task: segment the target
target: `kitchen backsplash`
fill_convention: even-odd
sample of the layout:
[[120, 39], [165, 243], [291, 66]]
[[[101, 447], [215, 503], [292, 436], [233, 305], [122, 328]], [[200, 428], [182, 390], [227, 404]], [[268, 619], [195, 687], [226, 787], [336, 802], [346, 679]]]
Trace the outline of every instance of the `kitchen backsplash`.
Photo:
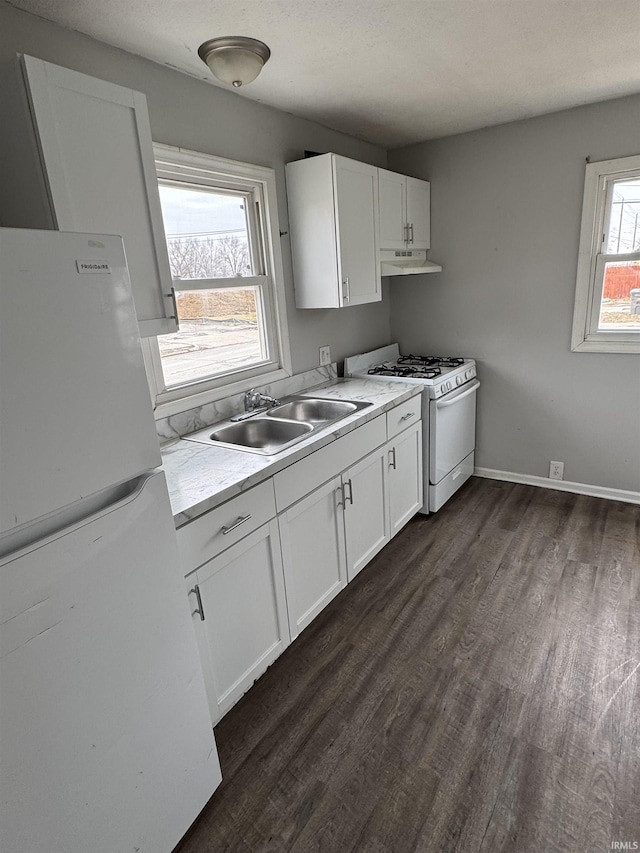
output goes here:
[[[244, 392], [156, 421], [156, 428], [161, 445], [174, 441], [197, 430], [226, 419], [243, 410]], [[256, 385], [256, 390], [277, 398], [282, 398], [325, 383], [337, 378], [337, 364], [333, 363], [262, 386]]]

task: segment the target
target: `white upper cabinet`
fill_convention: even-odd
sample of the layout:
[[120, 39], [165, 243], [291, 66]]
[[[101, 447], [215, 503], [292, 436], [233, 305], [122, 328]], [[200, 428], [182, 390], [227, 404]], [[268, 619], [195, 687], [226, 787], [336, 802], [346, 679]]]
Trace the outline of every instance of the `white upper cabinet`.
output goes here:
[[8, 193], [2, 204], [2, 225], [22, 227], [47, 227], [60, 230], [119, 235], [123, 237], [140, 331], [145, 336], [167, 333], [176, 329], [171, 300], [172, 284], [163, 225], [146, 100], [140, 93], [27, 56], [22, 56], [22, 73], [30, 110], [31, 128], [22, 128], [22, 144], [13, 144], [10, 161], [5, 160], [1, 171], [35, 169], [41, 174], [39, 193], [32, 179], [30, 197], [19, 199], [19, 184], [9, 178]]
[[430, 247], [430, 186], [428, 182], [382, 169], [378, 169], [380, 233], [380, 249], [416, 249], [425, 250]]
[[376, 168], [335, 154], [326, 154], [286, 164], [287, 192], [296, 301], [297, 308], [335, 308], [381, 301], [381, 282], [378, 255], [378, 181]]

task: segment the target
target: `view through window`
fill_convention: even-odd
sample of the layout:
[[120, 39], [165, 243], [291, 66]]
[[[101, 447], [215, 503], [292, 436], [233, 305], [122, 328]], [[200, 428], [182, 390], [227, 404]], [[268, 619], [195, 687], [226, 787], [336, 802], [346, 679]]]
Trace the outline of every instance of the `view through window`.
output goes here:
[[640, 177], [629, 180], [618, 180], [610, 182], [605, 217], [604, 254], [601, 261], [603, 268], [603, 284], [599, 315], [598, 328], [604, 330], [640, 330], [640, 234]]
[[180, 327], [180, 331], [157, 338], [166, 387], [171, 387], [238, 370], [261, 363], [269, 358], [264, 327], [264, 310], [261, 285], [241, 286], [237, 279], [255, 276], [255, 253], [253, 245], [256, 228], [250, 217], [254, 204], [250, 193], [246, 193], [160, 183], [159, 189], [165, 227], [170, 265], [176, 293], [176, 304]]

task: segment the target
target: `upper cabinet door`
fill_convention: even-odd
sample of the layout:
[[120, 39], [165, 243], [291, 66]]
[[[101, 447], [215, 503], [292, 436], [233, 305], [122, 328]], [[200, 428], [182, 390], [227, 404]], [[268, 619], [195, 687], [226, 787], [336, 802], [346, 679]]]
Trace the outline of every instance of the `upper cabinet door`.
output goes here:
[[339, 264], [339, 277], [341, 288], [341, 305], [346, 306], [373, 302], [381, 299], [381, 281], [378, 257], [378, 195], [377, 172], [375, 167], [335, 155], [334, 160], [334, 185]]
[[172, 284], [164, 232], [146, 101], [143, 94], [24, 55], [23, 70], [55, 228], [59, 230], [115, 234], [123, 237], [140, 331], [143, 336], [163, 334], [177, 329], [170, 298]]
[[376, 167], [330, 153], [286, 164], [288, 209], [296, 301], [297, 308], [338, 308], [381, 300], [381, 282], [378, 258], [378, 181]]
[[378, 169], [379, 204], [380, 220], [380, 249], [404, 249], [407, 241], [406, 194], [406, 176], [382, 169]]
[[409, 239], [408, 246], [412, 249], [430, 249], [430, 183], [411, 177], [406, 177], [407, 195], [407, 221], [409, 225]]

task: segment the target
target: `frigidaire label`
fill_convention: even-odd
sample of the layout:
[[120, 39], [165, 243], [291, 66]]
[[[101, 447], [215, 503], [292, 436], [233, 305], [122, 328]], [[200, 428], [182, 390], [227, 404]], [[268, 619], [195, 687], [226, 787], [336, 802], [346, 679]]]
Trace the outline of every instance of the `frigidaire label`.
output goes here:
[[77, 269], [79, 273], [89, 274], [96, 273], [111, 273], [111, 268], [109, 263], [103, 261], [85, 260], [76, 260]]

